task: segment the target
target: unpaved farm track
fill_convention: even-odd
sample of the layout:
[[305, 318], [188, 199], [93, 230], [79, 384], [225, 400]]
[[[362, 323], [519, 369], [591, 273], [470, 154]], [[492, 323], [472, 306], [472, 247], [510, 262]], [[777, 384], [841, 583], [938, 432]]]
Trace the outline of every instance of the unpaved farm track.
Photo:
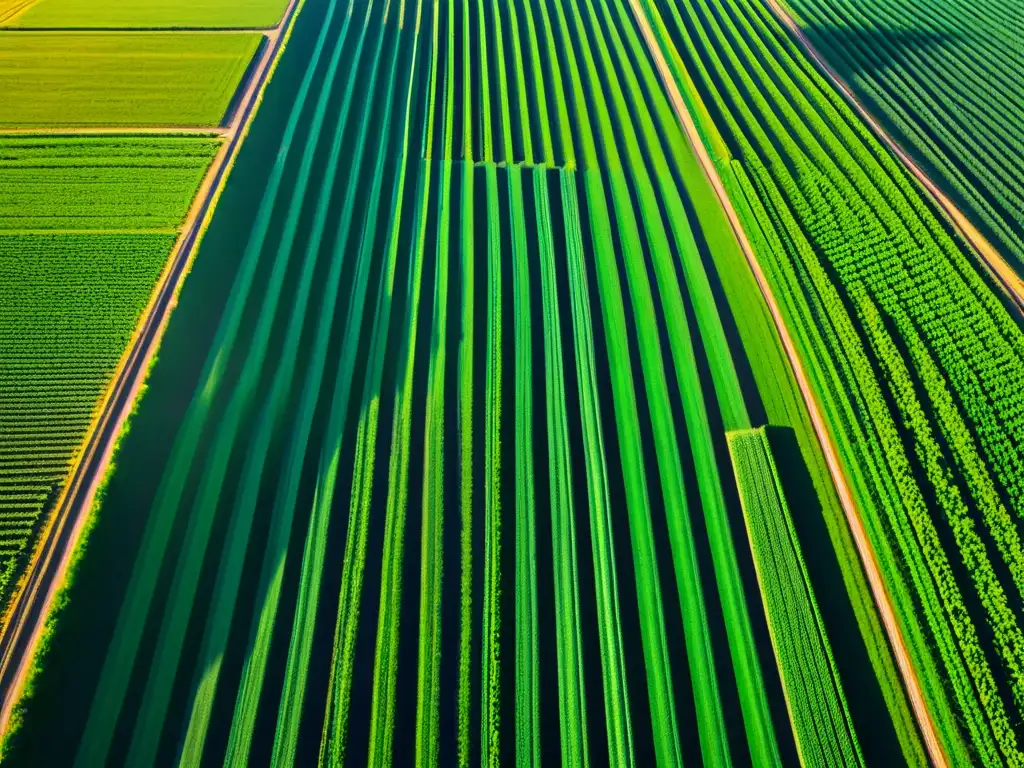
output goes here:
[[187, 274], [199, 241], [257, 109], [260, 98], [289, 35], [302, 2], [291, 0], [280, 27], [271, 32], [261, 61], [252, 70], [227, 131], [227, 140], [215, 157], [190, 210], [179, 239], [97, 413], [79, 457], [41, 535], [30, 564], [0, 628], [0, 735], [6, 732], [13, 709], [22, 692], [55, 597], [63, 581], [97, 491], [109, 467], [117, 439], [136, 402], [176, 301], [183, 277]]
[[817, 50], [807, 37], [793, 16], [776, 0], [766, 0], [774, 15], [789, 31], [797, 42], [875, 135], [889, 150], [893, 152], [908, 171], [914, 176], [944, 213], [947, 219], [967, 242], [978, 256], [982, 265], [1000, 288], [1014, 304], [1018, 312], [1024, 317], [1024, 281], [957, 206], [883, 127], [858, 99], [853, 91]]
[[631, 6], [674, 109], [728, 218], [734, 233], [753, 272], [770, 311], [809, 413], [839, 497], [903, 680], [904, 685], [932, 763], [938, 768], [947, 768], [948, 760], [943, 749], [904, 641], [873, 550], [838, 458], [837, 451], [829, 434], [794, 344], [788, 332], [778, 305], [714, 164], [703, 143], [696, 125], [685, 104], [641, 4], [641, 0], [630, 0]]

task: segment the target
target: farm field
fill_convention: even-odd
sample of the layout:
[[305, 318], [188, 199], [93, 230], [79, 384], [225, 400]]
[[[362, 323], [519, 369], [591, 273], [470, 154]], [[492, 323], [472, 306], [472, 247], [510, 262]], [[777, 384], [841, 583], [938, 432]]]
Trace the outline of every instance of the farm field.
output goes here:
[[188, 207], [217, 148], [218, 141], [168, 138], [33, 138], [0, 136], [0, 457], [0, 600], [4, 605], [38, 531], [43, 512], [58, 491], [81, 444], [100, 395], [104, 391], [171, 250]]
[[[803, 405], [749, 270], [668, 102], [627, 1], [539, 0], [502, 5], [468, 0], [391, 4], [309, 0], [207, 234], [114, 472], [4, 757], [11, 764], [339, 764], [496, 764], [560, 756], [565, 764], [796, 764], [798, 749], [752, 560], [726, 433], [771, 421], [791, 428], [780, 485], [822, 536], [795, 573], [836, 590], [818, 612], [810, 597], [799, 620], [821, 622], [835, 650], [830, 682], [845, 693], [866, 761], [919, 763], [924, 757], [903, 695]], [[792, 539], [784, 557], [801, 562]]]
[[273, 27], [279, 23], [288, 4], [287, 0], [139, 0], [39, 0], [28, 2], [11, 0], [10, 12], [23, 4], [25, 10], [4, 20], [4, 5], [0, 2], [0, 23], [15, 28], [73, 28], [77, 29], [136, 28], [148, 29], [165, 28], [229, 28], [244, 29]]
[[1020, 182], [1024, 163], [1024, 79], [1019, 75], [1024, 61], [1020, 43], [1023, 18], [1019, 4], [1003, 0], [984, 3], [893, 0], [853, 3], [842, 0], [789, 0], [788, 5], [810, 41], [904, 149], [908, 150], [1020, 274], [1024, 274], [1024, 185]]
[[0, 25], [4, 24], [12, 20], [19, 13], [27, 8], [32, 0], [0, 0]]
[[89, 136], [85, 137], [51, 136], [0, 136], [0, 230], [38, 231], [149, 230], [176, 231], [181, 224], [188, 205], [219, 146], [219, 140], [190, 137]]
[[781, 478], [767, 433], [762, 429], [729, 432], [730, 451], [773, 644], [775, 648], [802, 765], [810, 766], [864, 765], [858, 739], [807, 567], [804, 560]]
[[264, 38], [256, 33], [207, 34], [184, 32], [110, 33], [0, 32], [0, 128], [116, 126], [121, 127], [157, 126], [161, 127], [216, 126], [222, 123], [239, 83]]
[[828, 86], [765, 5], [745, 0], [706, 0], [692, 5], [646, 6], [693, 114], [704, 115], [704, 134], [744, 216], [824, 409], [899, 616], [903, 635], [951, 764], [1019, 764], [1021, 615], [1020, 532], [1022, 335], [1018, 323], [903, 170]]

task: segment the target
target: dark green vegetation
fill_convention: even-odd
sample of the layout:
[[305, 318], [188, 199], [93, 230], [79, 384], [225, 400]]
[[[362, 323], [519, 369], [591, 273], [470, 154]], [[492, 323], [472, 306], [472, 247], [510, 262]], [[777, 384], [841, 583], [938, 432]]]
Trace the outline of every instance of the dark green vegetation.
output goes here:
[[825, 411], [903, 627], [903, 633], [952, 764], [1020, 764], [1019, 725], [1024, 707], [1024, 636], [1021, 632], [1022, 560], [1019, 519], [1024, 510], [1024, 334], [983, 277], [903, 171], [808, 62], [766, 6], [752, 0], [700, 0], [670, 4], [661, 12], [647, 5], [694, 113], [712, 118], [703, 128], [748, 226]]
[[[796, 485], [812, 519], [836, 506], [823, 464], [749, 271], [669, 106], [626, 1], [540, 0], [507, 4], [471, 0], [393, 3], [309, 0], [212, 224], [127, 439], [20, 729], [7, 749], [11, 764], [245, 765], [534, 763], [543, 752], [568, 764], [793, 764], [797, 754], [746, 539], [724, 431], [773, 419], [797, 430], [787, 463], [812, 468]], [[885, 717], [873, 730], [875, 754], [914, 761], [916, 744], [890, 659], [871, 619], [862, 575], [847, 561], [840, 576], [855, 594], [850, 605], [839, 590], [825, 620], [844, 626], [844, 686], [861, 694], [852, 717]], [[824, 545], [817, 565], [850, 559]]]
[[864, 764], [858, 741], [826, 630], [799, 542], [781, 479], [766, 431], [762, 429], [729, 432], [729, 446], [770, 631], [793, 724], [798, 748], [803, 766], [855, 766]]
[[218, 144], [217, 140], [119, 137], [112, 138], [0, 137], [0, 603], [6, 606], [9, 590], [23, 569], [47, 505], [59, 491], [90, 424], [100, 396], [104, 392], [177, 238], [177, 231]]
[[866, 3], [843, 0], [788, 0], [808, 38], [905, 149], [912, 153], [935, 181], [947, 191], [1020, 274], [1024, 274], [1024, 52], [1021, 46], [1023, 19], [1020, 4], [1010, 0], [872, 0]]

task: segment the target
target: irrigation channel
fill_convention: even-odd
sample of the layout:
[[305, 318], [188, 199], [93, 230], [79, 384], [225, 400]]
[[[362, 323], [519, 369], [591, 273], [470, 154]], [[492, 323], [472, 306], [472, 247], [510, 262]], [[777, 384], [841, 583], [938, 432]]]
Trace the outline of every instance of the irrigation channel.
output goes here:
[[[711, 251], [738, 248], [670, 106], [626, 0], [557, 0], [308, 0], [205, 238], [67, 591], [4, 757], [16, 765], [237, 765], [538, 763], [541, 755], [571, 765], [794, 764], [798, 753], [754, 570], [725, 433], [765, 423], [766, 407]], [[833, 575], [822, 611], [852, 715], [867, 757], [898, 753], [880, 686], [839, 577]], [[818, 503], [811, 480], [789, 472], [786, 492], [813, 511]], [[805, 549], [823, 562], [836, 556], [820, 521]], [[804, 464], [794, 439], [783, 462]]]

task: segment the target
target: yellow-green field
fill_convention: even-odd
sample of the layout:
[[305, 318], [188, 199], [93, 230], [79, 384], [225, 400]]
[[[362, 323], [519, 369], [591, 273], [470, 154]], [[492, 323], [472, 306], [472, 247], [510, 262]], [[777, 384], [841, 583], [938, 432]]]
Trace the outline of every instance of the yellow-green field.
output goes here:
[[261, 40], [260, 34], [142, 33], [97, 34], [12, 32], [0, 34], [0, 127], [153, 126], [214, 126], [221, 123], [239, 83]]
[[33, 0], [0, 0], [0, 25], [6, 25], [12, 21], [32, 4]]
[[188, 28], [200, 27], [221, 28], [248, 28], [273, 27], [279, 23], [289, 0], [98, 0], [43, 0], [33, 3], [22, 12], [15, 10], [25, 5], [25, 0], [0, 0], [0, 23], [4, 23], [5, 9], [9, 7], [14, 13], [8, 22], [11, 26], [35, 28]]

